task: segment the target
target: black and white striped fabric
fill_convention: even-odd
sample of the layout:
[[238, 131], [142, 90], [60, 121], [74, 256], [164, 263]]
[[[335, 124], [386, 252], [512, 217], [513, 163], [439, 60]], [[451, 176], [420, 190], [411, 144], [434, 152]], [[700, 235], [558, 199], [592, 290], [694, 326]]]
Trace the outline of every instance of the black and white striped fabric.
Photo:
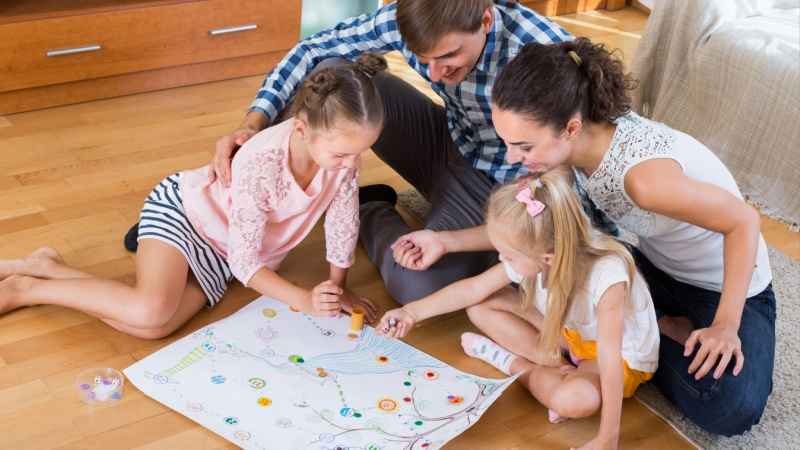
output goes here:
[[189, 222], [184, 209], [179, 189], [179, 174], [173, 174], [161, 181], [149, 195], [140, 214], [138, 239], [157, 239], [178, 249], [186, 258], [190, 268], [206, 295], [210, 308], [220, 300], [233, 276], [227, 263], [197, 232]]

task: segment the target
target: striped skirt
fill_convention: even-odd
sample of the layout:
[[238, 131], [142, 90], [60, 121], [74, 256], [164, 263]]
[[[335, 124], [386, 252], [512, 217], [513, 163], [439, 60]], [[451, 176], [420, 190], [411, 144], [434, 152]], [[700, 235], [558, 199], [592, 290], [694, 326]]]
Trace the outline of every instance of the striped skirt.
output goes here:
[[208, 300], [208, 306], [212, 307], [220, 300], [233, 276], [227, 263], [197, 232], [187, 219], [179, 189], [179, 174], [173, 174], [161, 181], [146, 199], [140, 215], [138, 239], [156, 239], [174, 247], [184, 255], [192, 272], [202, 288]]

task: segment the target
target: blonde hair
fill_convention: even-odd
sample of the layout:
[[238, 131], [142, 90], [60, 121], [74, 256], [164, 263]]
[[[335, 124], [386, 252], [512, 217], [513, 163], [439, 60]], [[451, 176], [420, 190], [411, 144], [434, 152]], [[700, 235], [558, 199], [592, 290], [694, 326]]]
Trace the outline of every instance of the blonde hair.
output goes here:
[[[557, 355], [559, 339], [567, 313], [570, 309], [576, 292], [583, 287], [593, 264], [601, 256], [616, 255], [626, 263], [628, 274], [628, 298], [636, 270], [633, 259], [626, 247], [609, 236], [593, 228], [574, 191], [571, 170], [558, 168], [535, 178], [529, 177], [501, 187], [492, 194], [488, 202], [487, 223], [502, 227], [504, 239], [520, 252], [532, 258], [551, 252], [554, 256], [547, 278], [548, 295], [546, 312], [540, 338], [542, 349], [551, 355]], [[531, 185], [533, 199], [543, 202], [545, 209], [534, 217], [529, 214], [525, 204], [516, 199], [518, 192]], [[522, 308], [530, 308], [535, 302], [535, 281], [527, 278], [522, 283]]]

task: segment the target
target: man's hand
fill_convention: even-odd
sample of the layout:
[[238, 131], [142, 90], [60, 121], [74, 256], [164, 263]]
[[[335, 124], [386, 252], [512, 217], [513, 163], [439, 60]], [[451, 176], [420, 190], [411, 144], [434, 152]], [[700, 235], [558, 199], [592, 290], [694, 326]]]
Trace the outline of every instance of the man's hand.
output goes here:
[[339, 298], [343, 310], [352, 313], [354, 308], [359, 308], [364, 311], [367, 324], [373, 324], [377, 317], [377, 309], [373, 302], [367, 298], [360, 296], [345, 288], [343, 293]]
[[229, 187], [231, 182], [231, 164], [234, 152], [259, 131], [249, 128], [240, 128], [229, 135], [224, 136], [217, 141], [216, 146], [215, 153], [208, 171], [209, 182], [219, 179], [225, 187]]

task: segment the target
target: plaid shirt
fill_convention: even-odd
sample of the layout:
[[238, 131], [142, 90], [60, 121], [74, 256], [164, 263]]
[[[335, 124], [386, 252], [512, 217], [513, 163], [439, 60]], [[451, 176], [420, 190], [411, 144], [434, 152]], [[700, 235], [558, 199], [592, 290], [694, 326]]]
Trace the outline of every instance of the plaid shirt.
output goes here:
[[511, 181], [524, 169], [518, 164], [512, 165], [505, 163], [506, 148], [494, 130], [491, 118], [490, 95], [493, 84], [501, 68], [518, 53], [524, 44], [531, 42], [550, 43], [571, 39], [570, 35], [556, 24], [515, 2], [498, 1], [494, 8], [494, 24], [487, 36], [486, 46], [475, 67], [462, 82], [454, 86], [448, 86], [441, 82], [431, 82], [427, 65], [420, 63], [416, 55], [408, 49], [397, 28], [395, 3], [388, 4], [373, 13], [349, 19], [328, 30], [323, 31], [298, 43], [268, 76], [251, 107], [273, 119], [282, 111], [302, 81], [321, 60], [333, 57], [341, 57], [352, 60], [363, 52], [384, 53], [397, 50], [404, 56], [411, 68], [421, 75], [444, 101], [451, 137], [462, 154], [476, 168], [485, 172], [499, 182]]
[[[381, 54], [398, 50], [414, 70], [430, 83], [432, 88], [444, 101], [450, 134], [459, 151], [475, 168], [484, 172], [498, 182], [508, 182], [527, 172], [521, 164], [509, 164], [505, 162], [506, 147], [495, 131], [491, 117], [490, 96], [493, 84], [500, 71], [527, 43], [536, 42], [548, 44], [571, 40], [572, 36], [558, 25], [516, 2], [504, 0], [495, 0], [494, 20], [482, 54], [474, 68], [460, 84], [452, 86], [430, 80], [428, 65], [421, 63], [415, 54], [408, 49], [397, 28], [396, 15], [397, 7], [396, 2], [386, 5], [374, 12], [349, 19], [299, 42], [268, 75], [251, 106], [250, 111], [260, 111], [272, 121], [286, 107], [299, 85], [321, 60], [334, 57], [352, 60], [366, 51]], [[584, 194], [584, 208], [588, 200]]]

